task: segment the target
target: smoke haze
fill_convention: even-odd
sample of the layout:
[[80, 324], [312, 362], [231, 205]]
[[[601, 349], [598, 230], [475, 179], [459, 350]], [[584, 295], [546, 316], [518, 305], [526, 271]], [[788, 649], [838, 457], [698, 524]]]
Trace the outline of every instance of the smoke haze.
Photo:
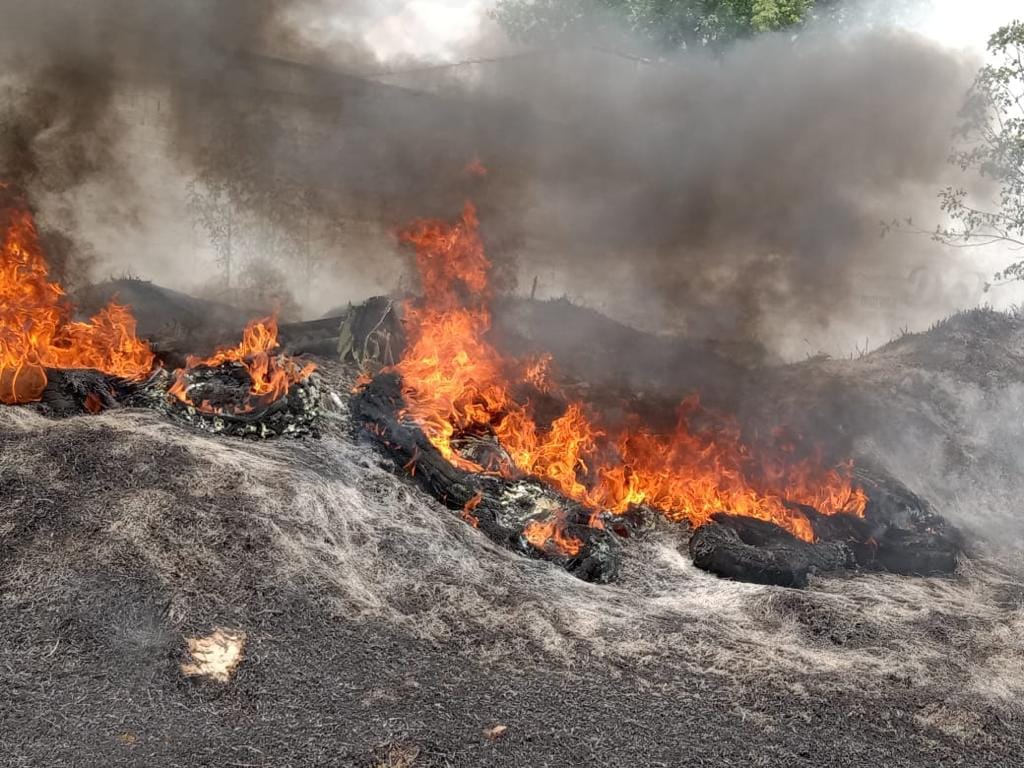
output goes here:
[[[818, 350], [847, 351], [857, 338], [879, 343], [897, 330], [979, 301], [983, 276], [923, 237], [880, 238], [880, 221], [912, 216], [926, 227], [937, 221], [936, 190], [951, 178], [947, 159], [956, 113], [978, 63], [908, 33], [813, 30], [797, 40], [774, 35], [738, 45], [719, 59], [695, 53], [648, 62], [584, 46], [438, 70], [403, 61], [404, 75], [357, 77], [384, 69], [365, 39], [371, 3], [322, 0], [231, 2], [0, 0], [5, 25], [0, 37], [10, 87], [0, 110], [0, 169], [33, 192], [47, 225], [72, 236], [85, 254], [93, 243], [102, 262], [187, 289], [218, 274], [211, 249], [188, 206], [188, 190], [203, 189], [207, 206], [228, 198], [252, 236], [235, 243], [236, 275], [249, 263], [273, 261], [311, 313], [397, 285], [404, 263], [389, 233], [412, 216], [454, 216], [467, 196], [478, 201], [491, 255], [510, 285], [538, 276], [542, 296], [565, 293], [645, 328], [760, 342], [789, 358]], [[478, 155], [491, 171], [484, 177], [465, 174], [465, 164]], [[155, 100], [140, 120], [130, 107], [147, 98]], [[475, 49], [482, 55], [491, 49], [491, 32]]]

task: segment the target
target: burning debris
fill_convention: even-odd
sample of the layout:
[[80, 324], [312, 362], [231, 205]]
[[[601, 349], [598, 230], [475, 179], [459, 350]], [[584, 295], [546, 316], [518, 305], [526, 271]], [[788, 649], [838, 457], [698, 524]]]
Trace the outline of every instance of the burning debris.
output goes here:
[[[474, 207], [468, 203], [459, 222], [420, 221], [400, 234], [414, 249], [423, 297], [405, 304], [403, 318], [408, 343], [399, 362], [364, 383], [352, 410], [365, 430], [433, 495], [500, 544], [557, 562], [584, 580], [610, 581], [617, 571], [618, 538], [636, 533], [637, 510], [656, 510], [665, 520], [697, 528], [690, 550], [699, 567], [734, 578], [792, 586], [805, 585], [809, 572], [859, 566], [913, 573], [949, 572], [955, 567], [957, 547], [955, 535], [915, 497], [893, 483], [858, 483], [852, 461], [827, 463], [819, 452], [800, 449], [799, 442], [779, 429], [768, 446], [747, 445], [733, 421], [708, 412], [693, 398], [682, 403], [674, 428], [659, 427], [632, 416], [605, 421], [591, 404], [569, 397], [552, 377], [549, 358], [521, 361], [504, 358], [486, 337], [490, 328], [488, 269]], [[929, 554], [919, 557], [912, 551], [923, 546]]]
[[10, 186], [0, 183], [0, 223], [4, 233], [0, 255], [0, 402], [8, 405], [38, 403], [53, 416], [97, 412], [126, 405], [160, 408], [180, 420], [212, 432], [243, 436], [302, 435], [313, 431], [318, 412], [319, 391], [312, 364], [301, 365], [288, 355], [276, 354], [278, 328], [275, 316], [250, 322], [239, 346], [220, 350], [207, 360], [190, 357], [185, 367], [168, 376], [148, 343], [137, 336], [135, 320], [130, 307], [111, 302], [86, 322], [77, 321], [60, 285], [51, 280], [31, 210], [23, 197]]
[[[358, 423], [432, 494], [501, 546], [556, 563], [583, 580], [606, 583], [618, 575], [622, 539], [640, 535], [655, 517], [694, 530], [689, 550], [697, 566], [726, 577], [787, 586], [803, 586], [812, 572], [854, 567], [909, 573], [951, 572], [960, 546], [956, 534], [920, 500], [893, 480], [854, 469], [852, 461], [828, 461], [780, 429], [769, 443], [746, 441], [734, 420], [708, 411], [694, 397], [683, 401], [672, 425], [640, 418], [628, 404], [614, 416], [576, 395], [555, 375], [550, 354], [519, 361], [502, 355], [487, 337], [491, 326], [489, 268], [474, 207], [468, 203], [459, 222], [417, 221], [400, 235], [414, 250], [423, 296], [405, 303], [400, 314], [387, 298], [351, 310], [343, 321], [316, 321], [295, 333], [315, 336], [349, 361], [381, 371], [364, 381], [351, 406]], [[10, 405], [35, 402], [52, 414], [94, 413], [123, 406], [155, 408], [188, 425], [216, 434], [259, 438], [316, 434], [321, 389], [314, 364], [298, 362], [282, 350], [275, 315], [249, 322], [238, 345], [220, 348], [209, 357], [188, 356], [185, 365], [169, 374], [147, 342], [138, 337], [131, 309], [112, 302], [86, 322], [76, 321], [59, 285], [50, 280], [29, 207], [9, 187], [2, 187], [5, 238], [0, 259], [0, 401]], [[320, 339], [327, 325], [335, 327], [336, 338]]]
[[885, 571], [908, 575], [927, 575], [949, 573], [955, 570], [961, 545], [959, 533], [943, 519], [930, 511], [926, 502], [911, 492], [896, 480], [881, 473], [858, 470], [858, 478], [870, 501], [863, 517], [819, 515], [813, 508], [804, 508], [815, 534], [812, 542], [804, 541], [775, 525], [749, 517], [724, 513], [714, 514], [711, 522], [697, 529], [690, 541], [689, 550], [695, 564], [702, 569], [727, 577], [758, 583], [798, 587], [806, 586], [810, 573], [855, 568]]
[[314, 375], [316, 368], [311, 362], [301, 366], [293, 359], [277, 352], [279, 347], [277, 318], [272, 316], [248, 323], [239, 346], [219, 350], [207, 360], [189, 356], [185, 368], [175, 371], [169, 391], [170, 413], [177, 418], [206, 431], [241, 436], [263, 437], [285, 435], [295, 436], [313, 432], [318, 414], [319, 390]]
[[[139, 381], [147, 378], [154, 366], [154, 356], [148, 344], [136, 336], [134, 319], [129, 308], [112, 302], [86, 322], [77, 321], [60, 285], [49, 279], [49, 270], [41, 249], [34, 219], [26, 202], [13, 187], [0, 181], [0, 231], [4, 232], [0, 255], [0, 402], [9, 405], [43, 401], [53, 371], [90, 370], [106, 376], [129, 381]], [[95, 409], [106, 401], [101, 386], [82, 394]]]
[[577, 503], [562, 497], [543, 485], [522, 479], [512, 480], [492, 473], [474, 472], [448, 461], [417, 425], [399, 415], [406, 409], [399, 377], [393, 372], [384, 372], [366, 384], [352, 401], [353, 416], [388, 452], [400, 467], [437, 499], [460, 514], [467, 523], [480, 530], [498, 544], [558, 564], [584, 580], [602, 582], [612, 581], [618, 572], [618, 543], [610, 531], [589, 524], [594, 513]]

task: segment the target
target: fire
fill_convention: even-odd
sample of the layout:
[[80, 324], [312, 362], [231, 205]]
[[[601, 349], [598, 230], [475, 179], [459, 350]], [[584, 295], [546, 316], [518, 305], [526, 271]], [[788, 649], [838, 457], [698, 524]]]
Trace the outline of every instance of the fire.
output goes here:
[[538, 357], [527, 361], [523, 370], [523, 380], [536, 388], [539, 392], [548, 393], [552, 391], [553, 384], [551, 378], [552, 355], [546, 353]]
[[[49, 279], [49, 269], [40, 245], [33, 216], [24, 203], [16, 201], [0, 213], [4, 231], [0, 254], [0, 402], [9, 405], [39, 401], [48, 382], [46, 369], [94, 369], [109, 375], [134, 380], [142, 379], [153, 370], [154, 356], [148, 344], [137, 337], [135, 320], [129, 307], [111, 303], [86, 322], [72, 321], [72, 310], [60, 285]], [[0, 194], [12, 200], [14, 192], [0, 182]]]
[[479, 506], [483, 499], [482, 493], [478, 492], [467, 501], [463, 508], [461, 516], [463, 520], [475, 528], [479, 528], [479, 518], [474, 514], [474, 510]]
[[199, 367], [213, 367], [236, 362], [244, 367], [251, 381], [247, 404], [233, 412], [245, 413], [270, 404], [284, 396], [293, 384], [306, 380], [317, 368], [311, 362], [302, 367], [293, 359], [284, 355], [275, 355], [274, 351], [279, 347], [277, 318], [273, 315], [268, 317], [251, 321], [244, 330], [241, 343], [235, 347], [220, 349], [207, 359], [191, 356], [186, 359], [186, 368], [175, 371], [175, 379], [168, 393], [182, 402], [208, 413], [220, 413], [224, 411], [205, 401], [198, 404], [192, 402], [188, 389], [187, 375], [189, 370]]
[[[407, 303], [405, 317], [410, 346], [395, 368], [402, 378], [407, 417], [415, 420], [442, 455], [455, 466], [474, 472], [496, 472], [507, 477], [531, 475], [541, 478], [564, 495], [595, 510], [591, 525], [600, 526], [599, 511], [623, 513], [633, 504], [645, 504], [662, 512], [668, 519], [702, 525], [716, 512], [724, 511], [774, 522], [805, 541], [815, 539], [809, 518], [795, 505], [806, 504], [822, 513], [863, 515], [868, 499], [851, 481], [849, 463], [824, 469], [816, 456], [793, 461], [787, 444], [781, 458], [757, 453], [742, 442], [738, 427], [723, 419], [715, 429], [694, 427], [697, 417], [708, 415], [694, 398], [682, 403], [675, 429], [662, 433], [639, 423], [612, 432], [599, 426], [584, 402], [568, 402], [563, 414], [543, 429], [534, 418], [529, 402], [519, 402], [511, 393], [524, 382], [545, 393], [550, 387], [549, 357], [523, 363], [505, 359], [486, 339], [490, 327], [488, 267], [474, 206], [467, 202], [460, 220], [451, 225], [435, 220], [419, 221], [400, 233], [400, 238], [413, 246], [423, 294], [423, 301]], [[512, 461], [500, 467], [482, 467], [455, 452], [452, 439], [467, 434], [493, 434]], [[534, 523], [527, 528], [526, 539], [541, 549], [549, 543], [571, 554], [574, 539], [565, 536], [556, 522]]]
[[560, 520], [556, 519], [548, 521], [533, 521], [526, 526], [523, 535], [534, 548], [542, 550], [550, 547], [567, 556], [572, 557], [578, 555], [582, 547], [582, 541], [565, 533]]

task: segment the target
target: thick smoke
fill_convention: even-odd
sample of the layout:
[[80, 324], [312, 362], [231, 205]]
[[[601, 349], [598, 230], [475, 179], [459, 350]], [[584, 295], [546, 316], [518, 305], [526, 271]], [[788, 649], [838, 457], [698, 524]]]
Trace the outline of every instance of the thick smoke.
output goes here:
[[915, 299], [926, 312], [968, 294], [933, 286], [937, 275], [956, 274], [957, 264], [926, 238], [880, 238], [882, 221], [913, 216], [923, 227], [938, 220], [934, 194], [951, 172], [947, 160], [955, 118], [975, 65], [911, 35], [876, 32], [842, 37], [821, 33], [796, 41], [775, 36], [740, 45], [718, 60], [693, 54], [658, 64], [637, 63], [606, 52], [556, 56], [541, 64], [523, 63], [518, 75], [503, 71], [491, 86], [499, 93], [514, 93], [547, 118], [530, 138], [537, 148], [529, 231], [550, 255], [534, 259], [538, 270], [569, 272], [561, 288], [577, 295], [602, 294], [611, 305], [654, 328], [684, 327], [694, 334], [761, 340], [778, 348], [778, 333], [828, 328], [839, 317], [880, 315], [888, 304]]
[[[148, 1], [1, 0], [0, 48], [18, 86], [5, 98], [0, 168], [39, 195], [64, 194], [101, 181], [104, 194], [129, 209], [139, 169], [118, 152], [125, 128], [116, 104], [120, 93], [158, 93], [177, 186], [191, 177], [266, 221], [269, 232], [321, 231], [333, 220], [373, 221], [385, 231], [416, 215], [455, 215], [466, 196], [478, 201], [492, 258], [509, 273], [540, 274], [541, 296], [566, 292], [648, 327], [759, 341], [792, 355], [845, 322], [876, 336], [895, 325], [885, 310], [927, 287], [925, 314], [977, 299], [971, 290], [919, 275], [952, 274], [925, 238], [879, 239], [881, 220], [916, 215], [925, 223], [935, 219], [934, 193], [949, 172], [946, 161], [956, 114], [974, 64], [912, 36], [883, 33], [768, 37], [740, 45], [716, 59], [698, 54], [644, 61], [584, 46], [476, 65], [371, 79], [348, 75], [381, 69], [356, 32], [371, 4], [324, 0]], [[291, 238], [285, 246], [284, 270], [302, 283], [302, 252], [319, 246]], [[353, 272], [381, 256], [332, 248]], [[311, 44], [328, 18], [342, 21], [328, 49]], [[464, 174], [465, 163], [477, 154], [491, 170], [484, 178]], [[396, 258], [385, 256], [381, 289], [393, 288]]]
[[101, 0], [81, 4], [68, 0], [5, 0], [0, 7], [5, 22], [0, 32], [0, 47], [11, 90], [5, 104], [3, 166], [20, 183], [42, 185], [48, 189], [67, 190], [94, 174], [113, 174], [121, 169], [114, 154], [120, 125], [111, 107], [118, 88], [129, 82], [150, 86], [223, 75], [231, 78], [239, 53], [265, 44], [274, 34], [278, 17], [275, 4], [264, 0], [248, 2], [133, 2], [129, 0]]

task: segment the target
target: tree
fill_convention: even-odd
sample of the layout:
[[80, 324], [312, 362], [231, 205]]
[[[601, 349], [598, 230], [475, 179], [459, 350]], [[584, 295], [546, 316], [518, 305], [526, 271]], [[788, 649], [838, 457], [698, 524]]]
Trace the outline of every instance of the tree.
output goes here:
[[[978, 202], [964, 187], [948, 187], [940, 193], [941, 206], [950, 219], [949, 223], [938, 227], [933, 233], [935, 239], [946, 244], [964, 247], [1001, 243], [1024, 248], [1024, 23], [1017, 21], [999, 29], [990, 39], [988, 49], [995, 61], [982, 67], [970, 91], [961, 115], [963, 119], [958, 131], [960, 142], [950, 159], [964, 170], [974, 170], [993, 183], [998, 192], [993, 199]], [[1024, 279], [1024, 259], [1012, 264], [995, 277], [998, 281]]]
[[239, 228], [239, 216], [226, 184], [214, 183], [209, 180], [191, 179], [187, 189], [187, 208], [193, 219], [194, 226], [199, 226], [205, 231], [216, 254], [216, 262], [223, 276], [225, 291], [232, 287], [233, 272], [236, 265], [236, 241]]
[[[279, 121], [267, 110], [256, 110], [248, 114], [232, 115], [232, 121], [212, 126], [206, 145], [197, 157], [194, 176], [187, 187], [187, 209], [196, 227], [204, 231], [214, 252], [221, 275], [224, 296], [247, 290], [245, 271], [253, 267], [261, 281], [272, 275], [272, 266], [280, 277], [300, 273], [308, 290], [327, 255], [324, 248], [332, 248], [341, 240], [342, 226], [329, 192], [303, 184], [300, 167], [285, 150], [284, 141], [289, 134], [288, 125]], [[274, 153], [269, 159], [253, 148], [273, 147]]]
[[759, 33], [797, 26], [807, 19], [816, 5], [827, 5], [831, 0], [691, 0], [501, 0], [492, 14], [514, 39], [532, 43], [551, 43], [567, 35], [625, 28], [668, 50], [698, 47], [720, 47], [734, 40]]

